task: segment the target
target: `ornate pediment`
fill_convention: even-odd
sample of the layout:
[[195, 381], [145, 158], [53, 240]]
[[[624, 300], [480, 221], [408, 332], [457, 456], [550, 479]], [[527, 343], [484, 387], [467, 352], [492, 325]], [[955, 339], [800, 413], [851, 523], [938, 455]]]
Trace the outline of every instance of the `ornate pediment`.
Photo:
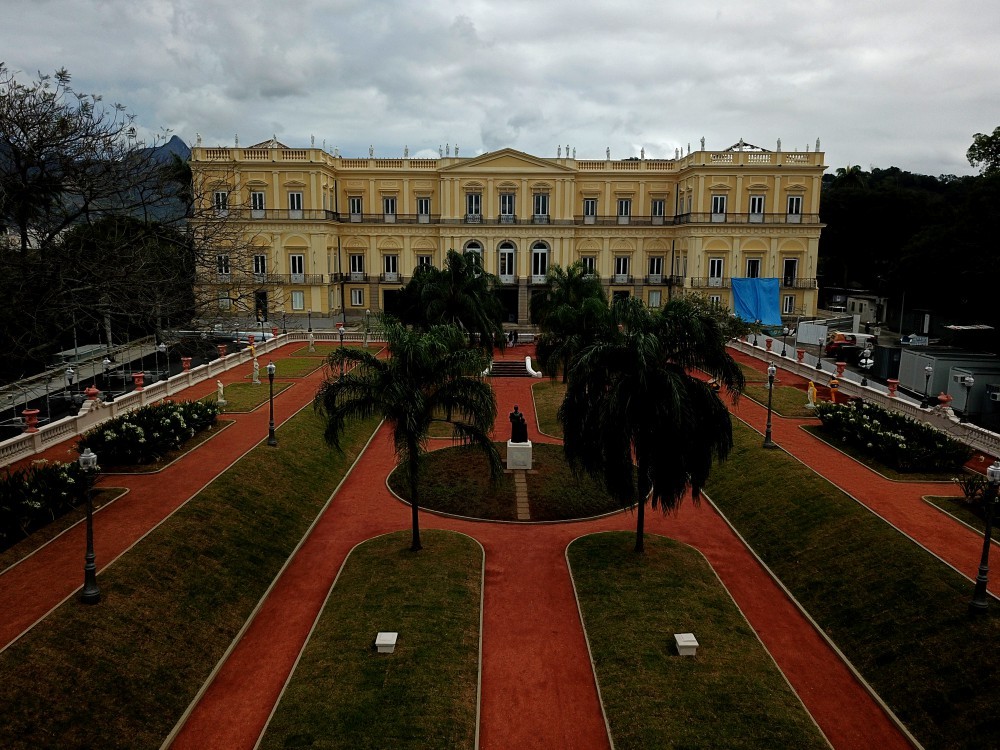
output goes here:
[[554, 161], [534, 156], [510, 148], [488, 153], [469, 159], [463, 159], [442, 169], [441, 172], [456, 173], [476, 172], [507, 173], [543, 172], [562, 173], [571, 173], [575, 171]]

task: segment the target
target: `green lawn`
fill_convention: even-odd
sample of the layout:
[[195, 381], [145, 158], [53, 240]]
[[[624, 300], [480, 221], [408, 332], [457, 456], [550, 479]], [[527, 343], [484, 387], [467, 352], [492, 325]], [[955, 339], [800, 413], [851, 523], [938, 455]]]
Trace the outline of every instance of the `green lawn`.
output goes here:
[[[633, 553], [634, 535], [630, 531], [590, 535], [572, 542], [568, 554], [615, 748], [620, 750], [675, 747], [735, 750], [826, 747], [825, 740], [704, 558], [692, 548], [662, 537], [646, 536], [644, 555]], [[696, 657], [678, 657], [672, 634], [693, 631], [700, 644]]]
[[[782, 386], [776, 381], [772, 399], [772, 409], [774, 413], [783, 417], [794, 418], [807, 418], [815, 416], [814, 410], [806, 407], [807, 395], [802, 390], [789, 386]], [[748, 397], [766, 407], [768, 399], [768, 389], [765, 382], [761, 384], [748, 382], [743, 393]]]
[[563, 435], [562, 425], [557, 418], [558, 410], [565, 396], [566, 385], [558, 381], [543, 381], [533, 384], [532, 391], [539, 431], [547, 435], [561, 439]]
[[[409, 532], [400, 532], [370, 540], [353, 551], [341, 571], [310, 640], [260, 744], [264, 750], [294, 747], [451, 749], [475, 747], [479, 662], [481, 585], [483, 568], [483, 549], [471, 538], [451, 532], [430, 530], [422, 533], [425, 548], [418, 553], [409, 552]], [[399, 639], [394, 654], [377, 654], [371, 646], [378, 631], [398, 631]]]
[[[425, 456], [420, 487], [422, 508], [458, 515], [494, 520], [517, 521], [515, 491], [512, 475], [505, 473], [496, 485], [491, 483], [486, 459], [475, 449], [460, 446], [437, 450]], [[564, 460], [562, 446], [534, 443], [533, 450], [534, 472], [529, 472], [526, 477], [531, 521], [548, 521], [589, 517], [619, 510], [620, 506], [609, 497], [601, 485], [587, 476], [575, 477]], [[397, 468], [389, 477], [389, 487], [402, 498], [410, 498], [402, 473]], [[503, 459], [506, 444], [496, 443]]]
[[[0, 746], [8, 750], [42, 748], [157, 748], [194, 696], [374, 430], [376, 421], [351, 426], [344, 456], [323, 444], [321, 418], [307, 407], [278, 430], [279, 449], [259, 445], [97, 577], [103, 597], [99, 605], [86, 607], [71, 598], [0, 655], [0, 694], [5, 720], [0, 723]], [[101, 562], [101, 539], [97, 537], [94, 546]]]
[[785, 453], [760, 449], [758, 433], [734, 422], [736, 446], [728, 462], [713, 472], [706, 491], [710, 497], [926, 748], [967, 748], [1000, 747], [1000, 720], [995, 711], [1000, 702], [1000, 609], [995, 604], [987, 616], [972, 620], [966, 611], [974, 585]]
[[[264, 376], [260, 385], [255, 385], [249, 382], [241, 383], [233, 383], [224, 386], [224, 398], [226, 402], [222, 412], [239, 413], [244, 413], [252, 411], [261, 405], [268, 402], [270, 393], [268, 379]], [[283, 382], [276, 382], [274, 386], [275, 396], [292, 385], [291, 383]], [[212, 402], [217, 401], [217, 394], [213, 393], [202, 398], [201, 401]]]

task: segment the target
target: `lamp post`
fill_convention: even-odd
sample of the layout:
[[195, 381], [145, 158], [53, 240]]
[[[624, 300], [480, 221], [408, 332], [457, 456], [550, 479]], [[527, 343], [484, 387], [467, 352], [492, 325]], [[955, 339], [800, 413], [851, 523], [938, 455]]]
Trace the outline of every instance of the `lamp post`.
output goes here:
[[789, 326], [784, 326], [782, 329], [782, 350], [780, 354], [781, 357], [786, 357], [786, 351], [787, 353], [786, 344], [786, 339], [790, 332]]
[[114, 397], [110, 385], [110, 372], [113, 362], [109, 357], [106, 356], [102, 361], [103, 375], [102, 383], [105, 389], [103, 400], [107, 403], [112, 402]]
[[311, 323], [311, 309], [307, 311], [307, 332], [312, 332], [313, 329]]
[[287, 334], [286, 320], [286, 314], [283, 310], [282, 315], [282, 332], [283, 334]]
[[774, 381], [776, 373], [776, 368], [772, 361], [769, 365], [767, 370], [768, 378], [768, 392], [767, 415], [765, 438], [763, 442], [763, 448], [775, 448], [779, 447], [772, 441], [772, 398]]
[[[341, 325], [338, 329], [341, 351], [344, 346], [344, 340], [345, 334], [344, 327]], [[340, 361], [339, 375], [339, 379], [342, 380], [344, 373], [344, 362], [342, 358]]]
[[78, 460], [79, 465], [84, 477], [86, 508], [86, 549], [84, 570], [85, 576], [84, 586], [80, 598], [81, 602], [87, 604], [97, 604], [100, 599], [100, 591], [96, 581], [96, 567], [93, 543], [93, 522], [92, 489], [98, 468], [97, 461], [97, 455], [89, 448], [85, 448]]
[[867, 375], [867, 371], [873, 366], [874, 362], [871, 349], [866, 347], [859, 359], [859, 365], [862, 369], [862, 373], [861, 386], [864, 387], [868, 386]]
[[928, 387], [929, 389], [929, 381], [933, 373], [933, 368], [930, 364], [924, 367], [925, 379], [925, 386], [923, 395], [922, 408], [927, 408], [929, 404]]
[[988, 485], [983, 498], [984, 507], [985, 523], [984, 541], [979, 569], [975, 582], [974, 594], [969, 606], [970, 612], [977, 614], [984, 614], [988, 608], [988, 596], [987, 592], [989, 555], [991, 543], [992, 525], [994, 510], [1000, 485], [1000, 458], [987, 469]]
[[272, 360], [268, 362], [267, 369], [269, 384], [269, 429], [267, 443], [268, 446], [275, 447], [278, 445], [275, 433], [274, 414], [273, 400], [274, 394], [273, 386], [276, 367]]
[[367, 350], [367, 346], [368, 348], [369, 331], [370, 309], [365, 309], [364, 328], [364, 345]]
[[966, 390], [966, 395], [961, 417], [959, 421], [964, 423], [969, 421], [968, 416], [968, 403], [970, 394], [975, 382], [974, 376], [968, 375], [963, 378], [962, 383]]
[[817, 361], [815, 367], [818, 370], [822, 371], [822, 362], [823, 348], [825, 340], [825, 337], [821, 336], [818, 343], [818, 348]]
[[156, 359], [157, 375], [154, 381], [157, 380], [166, 379], [161, 377], [160, 360], [160, 355], [166, 354], [167, 348], [165, 343], [161, 342], [156, 347]]

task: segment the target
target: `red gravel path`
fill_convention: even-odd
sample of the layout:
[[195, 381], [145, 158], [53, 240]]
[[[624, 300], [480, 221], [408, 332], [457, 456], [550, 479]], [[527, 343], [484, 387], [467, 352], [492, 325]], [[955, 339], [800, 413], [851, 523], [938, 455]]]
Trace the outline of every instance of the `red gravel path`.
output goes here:
[[[562, 524], [520, 525], [470, 522], [422, 514], [422, 528], [458, 529], [480, 540], [486, 550], [481, 748], [605, 748], [609, 746], [564, 557], [565, 545], [580, 535], [600, 530], [634, 529], [634, 515], [621, 514], [594, 521]], [[278, 579], [243, 636], [199, 699], [173, 745], [178, 748], [253, 748], [345, 556], [355, 544], [382, 532], [409, 529], [409, 509], [390, 496], [383, 481], [393, 464], [391, 444], [383, 428]], [[689, 501], [674, 515], [647, 514], [647, 529], [692, 544], [704, 552], [835, 748], [906, 747], [910, 746], [843, 664], [708, 503], [696, 507]], [[128, 485], [133, 492], [96, 515], [99, 563], [103, 566], [266, 435], [267, 411], [263, 409], [237, 417], [239, 423], [197, 449], [190, 458], [156, 476], [107, 477], [105, 485]], [[0, 577], [0, 592], [21, 603], [16, 613], [8, 612], [0, 623], [0, 644], [5, 644], [76, 589], [80, 578], [83, 528], [77, 528]], [[517, 403], [531, 415], [530, 379], [496, 379], [500, 432], [506, 432], [505, 414]], [[275, 397], [276, 421], [282, 421], [311, 398], [318, 374]], [[774, 439], [791, 443], [818, 441], [778, 419]], [[736, 411], [755, 426], [763, 409], [744, 400]], [[824, 463], [840, 455], [828, 448], [816, 454]], [[530, 439], [545, 441], [531, 419]], [[206, 383], [201, 392], [193, 388], [185, 397], [197, 397], [212, 390]], [[525, 347], [507, 357], [522, 358]], [[866, 471], [868, 486], [876, 475]]]

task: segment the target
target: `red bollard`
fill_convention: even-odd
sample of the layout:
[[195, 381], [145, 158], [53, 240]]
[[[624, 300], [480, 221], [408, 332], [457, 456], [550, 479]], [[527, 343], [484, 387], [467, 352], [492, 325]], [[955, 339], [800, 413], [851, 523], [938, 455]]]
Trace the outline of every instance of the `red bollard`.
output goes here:
[[25, 409], [21, 412], [25, 423], [24, 433], [38, 433], [38, 428], [37, 427], [39, 411], [38, 409]]
[[190, 371], [192, 357], [181, 357], [182, 366], [182, 370], [185, 372]]
[[137, 391], [143, 391], [144, 376], [144, 372], [137, 372], [132, 374], [132, 378], [134, 382], [136, 392]]

